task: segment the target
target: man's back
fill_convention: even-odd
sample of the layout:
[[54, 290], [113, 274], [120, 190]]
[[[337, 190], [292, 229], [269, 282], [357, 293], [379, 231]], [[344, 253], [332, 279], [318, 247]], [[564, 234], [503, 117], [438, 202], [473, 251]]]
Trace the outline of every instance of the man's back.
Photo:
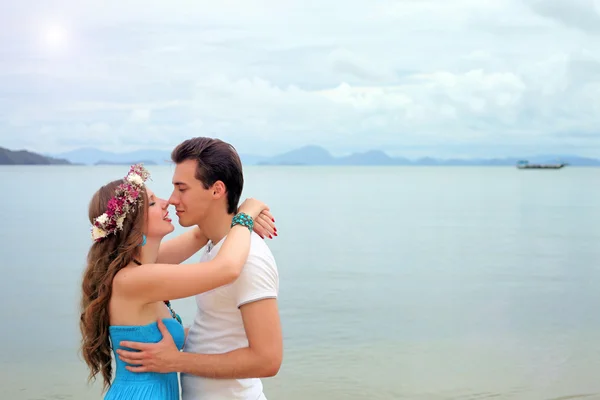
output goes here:
[[[277, 297], [279, 288], [279, 279], [276, 263], [270, 250], [262, 238], [253, 232], [249, 257], [239, 278], [233, 283], [196, 296], [198, 310], [183, 351], [204, 354], [218, 354], [249, 346], [244, 327], [240, 307], [245, 304], [264, 299]], [[183, 400], [217, 400], [224, 399], [255, 400], [262, 399], [262, 384], [260, 379], [212, 379], [183, 374], [181, 375]], [[209, 244], [206, 252], [202, 257], [202, 261], [207, 261], [215, 257], [225, 239], [225, 237], [213, 247]]]

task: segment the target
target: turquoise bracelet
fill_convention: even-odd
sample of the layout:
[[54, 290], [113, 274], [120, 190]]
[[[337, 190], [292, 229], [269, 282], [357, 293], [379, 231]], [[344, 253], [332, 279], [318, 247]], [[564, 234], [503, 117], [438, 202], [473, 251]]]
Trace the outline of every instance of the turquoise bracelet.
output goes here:
[[231, 227], [238, 225], [246, 226], [251, 232], [253, 231], [253, 227], [254, 223], [252, 217], [244, 213], [239, 213], [234, 216], [232, 220]]

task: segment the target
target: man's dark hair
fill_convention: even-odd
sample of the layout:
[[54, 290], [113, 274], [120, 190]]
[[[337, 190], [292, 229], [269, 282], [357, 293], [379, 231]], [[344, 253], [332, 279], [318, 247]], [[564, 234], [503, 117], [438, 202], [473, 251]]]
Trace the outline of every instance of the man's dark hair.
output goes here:
[[221, 140], [215, 138], [201, 137], [196, 137], [187, 140], [178, 145], [171, 153], [172, 161], [178, 164], [188, 160], [193, 160], [197, 161], [197, 167], [195, 177], [202, 182], [205, 188], [207, 189], [219, 180], [223, 182], [227, 191], [228, 209], [228, 213], [232, 214], [236, 212], [244, 184], [242, 164], [239, 155], [233, 146]]

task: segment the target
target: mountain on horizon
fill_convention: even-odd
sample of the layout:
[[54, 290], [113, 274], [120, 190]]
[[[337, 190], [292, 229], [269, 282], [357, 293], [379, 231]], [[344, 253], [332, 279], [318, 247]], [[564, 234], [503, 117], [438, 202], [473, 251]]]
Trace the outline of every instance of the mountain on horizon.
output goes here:
[[101, 160], [93, 164], [96, 165], [125, 165], [130, 166], [135, 164], [154, 165], [158, 165], [153, 161], [144, 160], [140, 160], [122, 161], [124, 162], [116, 161], [111, 161]]
[[[144, 160], [149, 165], [166, 165], [171, 164], [171, 152], [158, 150], [139, 150], [131, 152], [110, 152], [101, 150], [94, 148], [89, 147], [85, 148], [81, 148], [66, 152], [55, 154], [48, 154], [48, 156], [59, 157], [67, 159], [72, 162], [90, 165], [100, 164], [104, 165], [111, 164], [132, 164], [140, 160]], [[264, 157], [252, 155], [248, 155], [240, 154], [243, 164], [252, 165], [258, 164]]]
[[170, 153], [165, 151], [155, 150], [141, 150], [130, 152], [124, 152], [122, 153], [105, 151], [90, 147], [86, 147], [58, 154], [48, 154], [48, 156], [63, 158], [75, 163], [94, 165], [99, 163], [104, 164], [121, 164], [134, 163], [138, 160], [146, 160], [146, 162], [151, 162], [155, 164], [166, 164], [170, 162]]
[[[534, 163], [546, 163], [563, 162], [573, 166], [600, 166], [600, 159], [589, 158], [573, 155], [539, 155], [527, 157], [481, 158], [464, 159], [452, 158], [446, 159], [430, 157], [425, 157], [412, 160], [404, 157], [393, 157], [380, 150], [369, 150], [339, 157], [334, 156], [325, 148], [315, 145], [308, 145], [273, 156], [264, 156], [248, 154], [240, 154], [243, 165], [295, 165], [318, 166], [418, 166], [514, 166], [519, 160], [527, 160]], [[131, 152], [115, 153], [92, 148], [82, 148], [67, 152], [47, 155], [52, 157], [65, 159], [73, 163], [92, 165], [99, 163], [106, 164], [125, 164], [141, 160], [158, 165], [171, 164], [170, 151], [152, 150], [140, 150]]]
[[64, 159], [43, 156], [43, 155], [25, 150], [11, 150], [6, 148], [0, 147], [0, 165], [67, 165], [71, 164], [68, 160]]
[[313, 145], [310, 145], [289, 151], [288, 152], [261, 160], [258, 164], [265, 165], [331, 165], [335, 163], [335, 158], [325, 149], [321, 147]]

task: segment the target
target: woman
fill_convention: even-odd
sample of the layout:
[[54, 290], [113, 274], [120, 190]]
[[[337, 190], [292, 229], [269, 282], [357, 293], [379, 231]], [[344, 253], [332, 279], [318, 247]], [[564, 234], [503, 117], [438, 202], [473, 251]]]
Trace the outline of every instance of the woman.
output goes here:
[[[249, 252], [251, 230], [270, 236], [274, 229], [268, 207], [258, 200], [250, 199], [245, 201], [232, 221], [232, 227], [218, 255], [209, 262], [173, 266], [188, 258], [206, 244], [208, 240], [196, 229], [171, 240], [159, 256], [159, 246], [162, 239], [175, 229], [167, 213], [168, 202], [156, 197], [144, 184], [150, 174], [140, 165], [134, 165], [124, 179], [111, 182], [98, 190], [90, 201], [89, 214], [94, 242], [88, 254], [87, 267], [83, 278], [80, 328], [82, 333], [82, 354], [90, 370], [90, 380], [100, 372], [104, 378], [105, 399], [122, 399], [139, 400], [143, 399], [172, 400], [179, 399], [178, 374], [137, 373], [127, 371], [123, 362], [117, 359], [115, 376], [113, 382], [112, 356], [120, 341], [158, 342], [162, 338], [156, 322], [161, 318], [181, 350], [185, 339], [185, 333], [180, 320], [165, 299], [178, 299], [205, 292], [234, 281], [239, 276]], [[164, 259], [171, 263], [156, 263]]]

